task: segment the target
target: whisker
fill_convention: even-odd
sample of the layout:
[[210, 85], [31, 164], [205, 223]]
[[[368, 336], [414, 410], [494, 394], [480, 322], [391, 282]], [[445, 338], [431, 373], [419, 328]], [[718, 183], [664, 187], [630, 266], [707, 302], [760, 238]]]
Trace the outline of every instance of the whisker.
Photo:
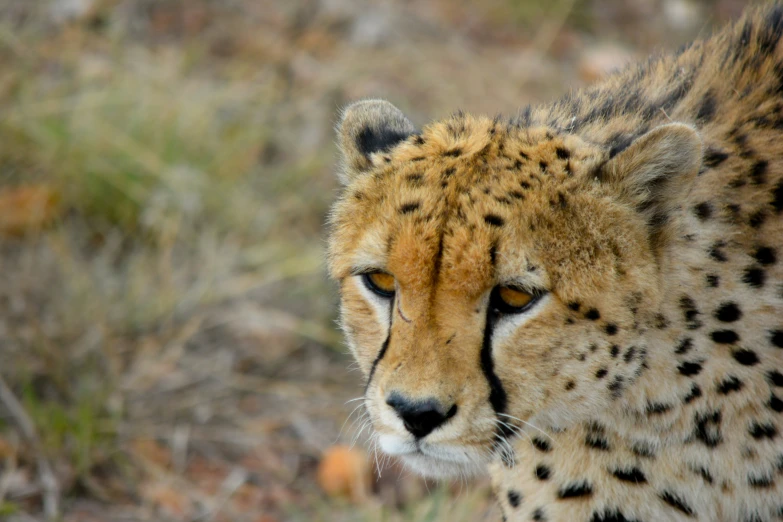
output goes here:
[[[332, 443], [335, 444], [339, 440], [347, 423], [351, 418], [357, 410], [364, 406], [364, 403], [361, 403], [352, 410], [346, 418], [342, 425], [334, 442]], [[346, 402], [346, 404], [358, 400], [364, 399], [364, 397], [359, 397]], [[358, 418], [361, 419], [361, 416]]]
[[551, 440], [554, 440], [550, 435], [540, 428], [530, 423], [516, 417], [506, 414], [502, 413], [498, 413], [498, 415], [503, 416], [522, 423], [538, 431]]

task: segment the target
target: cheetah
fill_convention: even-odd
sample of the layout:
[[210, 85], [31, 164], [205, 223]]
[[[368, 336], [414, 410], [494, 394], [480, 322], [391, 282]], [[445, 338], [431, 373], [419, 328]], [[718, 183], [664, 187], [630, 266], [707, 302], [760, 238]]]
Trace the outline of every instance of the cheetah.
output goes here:
[[505, 520], [591, 522], [703, 521], [760, 522], [783, 520], [783, 47], [783, 5], [771, 5], [748, 11], [738, 22], [673, 54], [657, 56], [547, 105], [525, 108], [509, 120], [457, 113], [417, 130], [396, 106], [382, 100], [363, 100], [346, 107], [337, 127], [342, 189], [330, 215], [329, 271], [339, 285], [341, 326], [366, 380], [364, 400], [378, 447], [424, 475], [439, 477], [487, 471]]

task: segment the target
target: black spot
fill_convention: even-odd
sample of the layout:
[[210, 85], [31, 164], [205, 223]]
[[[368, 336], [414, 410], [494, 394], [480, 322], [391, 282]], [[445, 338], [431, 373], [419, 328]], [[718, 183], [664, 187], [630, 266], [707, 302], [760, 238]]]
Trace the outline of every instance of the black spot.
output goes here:
[[535, 476], [540, 480], [547, 480], [551, 477], [551, 472], [550, 468], [540, 463], [535, 469]]
[[773, 330], [769, 332], [770, 336], [770, 343], [774, 346], [778, 348], [783, 348], [783, 330]]
[[410, 133], [402, 133], [385, 129], [373, 129], [369, 127], [365, 127], [357, 136], [356, 141], [358, 147], [362, 154], [368, 156], [373, 153], [380, 152], [386, 152], [392, 148], [400, 142], [408, 137]]
[[707, 202], [702, 202], [693, 207], [694, 213], [699, 219], [703, 221], [709, 219], [711, 216], [713, 211], [711, 205]]
[[774, 424], [770, 423], [761, 424], [760, 422], [753, 421], [749, 427], [748, 432], [754, 439], [759, 440], [765, 438], [772, 439], [776, 437], [778, 433], [777, 429]]
[[566, 391], [570, 391], [574, 389], [576, 386], [576, 384], [574, 380], [568, 380], [565, 385], [565, 389]]
[[769, 265], [773, 264], [777, 261], [776, 250], [770, 247], [759, 247], [756, 251], [753, 256], [761, 265]]
[[532, 438], [532, 443], [538, 450], [546, 453], [547, 452], [551, 451], [551, 444], [546, 440], [536, 436]]
[[683, 399], [685, 404], [689, 404], [694, 400], [702, 396], [702, 390], [698, 385], [694, 383], [691, 388], [689, 394]]
[[652, 459], [656, 457], [654, 446], [650, 443], [642, 441], [637, 441], [631, 446], [631, 450], [634, 455], [644, 458]]
[[423, 179], [423, 175], [419, 173], [413, 173], [405, 176], [407, 182], [408, 182], [415, 185], [420, 185]]
[[492, 226], [499, 227], [504, 225], [504, 220], [500, 217], [494, 214], [488, 214], [483, 217], [485, 223]]
[[397, 212], [402, 215], [411, 213], [420, 208], [420, 202], [412, 202], [410, 203], [406, 203], [400, 206]]
[[598, 320], [600, 317], [600, 313], [597, 309], [593, 308], [590, 308], [585, 314], [585, 318], [591, 320]]
[[632, 346], [626, 351], [626, 352], [623, 356], [623, 358], [626, 363], [630, 363], [633, 359], [636, 354], [636, 347]]
[[605, 327], [604, 329], [606, 333], [606, 334], [611, 336], [616, 334], [618, 330], [618, 328], [615, 324], [611, 323], [608, 323]]
[[755, 365], [759, 363], [759, 359], [757, 355], [754, 351], [747, 349], [740, 349], [732, 352], [732, 355], [736, 361], [743, 365], [747, 366], [751, 366]]
[[783, 212], [783, 181], [780, 181], [773, 191], [773, 199], [772, 204], [777, 213]]
[[548, 167], [548, 163], [544, 161], [539, 161], [539, 166], [541, 170], [541, 171], [546, 172], [546, 171]]
[[655, 323], [654, 323], [656, 328], [662, 330], [668, 328], [669, 324], [669, 322], [666, 317], [662, 314], [658, 313], [655, 317]]
[[524, 189], [528, 189], [532, 187], [531, 186], [528, 182], [524, 181], [520, 181], [519, 183], [520, 187]]
[[604, 451], [610, 451], [610, 446], [607, 440], [599, 433], [591, 432], [586, 435], [585, 440], [585, 445], [591, 448]]
[[743, 282], [753, 288], [759, 288], [763, 287], [765, 280], [765, 274], [764, 270], [758, 267], [752, 266], [745, 269], [742, 280]]
[[562, 147], [557, 147], [555, 151], [558, 158], [562, 160], [564, 159], [568, 159], [571, 155], [570, 151]]
[[767, 14], [763, 24], [759, 29], [757, 37], [759, 49], [762, 54], [769, 54], [774, 51], [783, 33], [783, 6], [777, 5]]
[[694, 414], [694, 420], [695, 426], [693, 436], [707, 447], [713, 448], [719, 445], [723, 441], [720, 426], [722, 419], [722, 415], [720, 410], [714, 410], [710, 412], [698, 413]]
[[547, 522], [547, 519], [544, 513], [543, 508], [537, 508], [532, 514], [532, 520], [536, 522]]
[[730, 376], [725, 378], [718, 384], [717, 389], [718, 393], [724, 395], [733, 392], [738, 391], [743, 388], [743, 383], [736, 376]]
[[596, 371], [595, 376], [596, 378], [601, 379], [605, 376], [606, 376], [608, 372], [607, 368], [603, 367]]
[[752, 28], [752, 22], [750, 19], [746, 19], [741, 32], [734, 46], [733, 61], [735, 62], [740, 59], [750, 43]]
[[701, 476], [705, 482], [709, 484], [713, 484], [714, 479], [712, 475], [709, 470], [702, 466], [698, 467], [692, 468], [692, 472], [693, 471]]
[[713, 118], [715, 114], [717, 103], [713, 93], [709, 92], [703, 98], [697, 113], [697, 119], [701, 120], [705, 123], [710, 122]]
[[612, 357], [612, 358], [616, 358], [619, 355], [620, 351], [620, 347], [617, 345], [612, 345], [610, 349], [610, 353]]
[[672, 507], [684, 513], [689, 516], [693, 516], [694, 512], [690, 506], [686, 503], [684, 499], [672, 491], [665, 490], [659, 494], [659, 498]]
[[732, 330], [717, 330], [710, 333], [713, 342], [721, 344], [732, 344], [736, 343], [739, 339], [738, 334]]
[[691, 338], [685, 338], [680, 341], [675, 350], [675, 353], [681, 355], [686, 353], [692, 349], [693, 343]]
[[453, 175], [456, 170], [456, 168], [454, 167], [447, 167], [443, 172], [443, 176], [448, 177], [452, 175]]
[[497, 258], [497, 244], [493, 243], [490, 247], [489, 251], [490, 265], [494, 268], [496, 264]]
[[702, 327], [702, 323], [697, 317], [701, 314], [696, 307], [694, 300], [688, 296], [682, 296], [679, 303], [683, 313], [687, 330], [694, 330]]
[[570, 301], [567, 305], [570, 310], [575, 311], [579, 311], [580, 307], [581, 306], [579, 302], [575, 301], [571, 302]]
[[583, 480], [583, 481], [572, 482], [560, 488], [558, 492], [558, 497], [561, 499], [565, 499], [589, 496], [592, 494], [592, 487], [588, 482]]
[[711, 288], [715, 288], [719, 286], [720, 282], [720, 279], [718, 275], [712, 274], [707, 274], [706, 277], [707, 286]]
[[513, 190], [508, 193], [508, 195], [513, 198], [521, 200], [525, 198], [524, 194], [517, 190]]
[[725, 242], [721, 241], [718, 241], [712, 245], [708, 251], [709, 256], [714, 260], [720, 262], [726, 262], [728, 259], [724, 252], [720, 249], [725, 246]]
[[681, 375], [690, 377], [691, 376], [698, 375], [702, 370], [702, 364], [698, 362], [689, 362], [687, 361], [682, 363], [678, 366], [678, 370]]
[[648, 402], [646, 406], [646, 411], [647, 415], [653, 415], [662, 414], [670, 410], [672, 408], [671, 404]]
[[768, 167], [768, 162], [765, 160], [760, 160], [755, 162], [751, 168], [750, 175], [752, 181], [755, 185], [759, 185], [763, 184], [766, 180], [766, 175]]
[[731, 302], [727, 302], [722, 304], [715, 312], [715, 318], [722, 322], [732, 322], [736, 321], [742, 317], [742, 313], [736, 303]]
[[772, 487], [774, 483], [773, 477], [770, 475], [760, 475], [748, 474], [748, 482], [749, 486], [759, 489], [768, 488]]
[[709, 147], [705, 150], [704, 157], [704, 165], [710, 168], [714, 168], [718, 166], [726, 160], [730, 155], [715, 148]]
[[779, 387], [783, 387], [783, 374], [776, 370], [770, 370], [767, 374], [767, 380], [771, 385]]
[[624, 516], [622, 512], [616, 509], [604, 509], [602, 512], [594, 511], [590, 522], [641, 522], [636, 519], [630, 519]]
[[624, 380], [623, 376], [617, 375], [613, 380], [608, 386], [608, 388], [612, 393], [612, 398], [618, 398], [620, 395], [624, 387]]
[[637, 467], [633, 467], [629, 468], [621, 469], [616, 469], [611, 472], [614, 477], [622, 481], [635, 483], [639, 484], [646, 483], [647, 481], [646, 477], [642, 471], [642, 470]]
[[752, 228], [757, 229], [763, 224], [766, 219], [766, 213], [762, 210], [760, 210], [750, 215], [748, 222]]
[[462, 149], [458, 147], [443, 152], [443, 156], [456, 157], [460, 156], [462, 153]]
[[783, 413], [783, 401], [779, 398], [773, 393], [771, 393], [770, 398], [767, 404], [769, 408], [778, 413]]
[[508, 500], [511, 507], [516, 508], [519, 506], [522, 500], [522, 494], [514, 490], [509, 490], [507, 494]]

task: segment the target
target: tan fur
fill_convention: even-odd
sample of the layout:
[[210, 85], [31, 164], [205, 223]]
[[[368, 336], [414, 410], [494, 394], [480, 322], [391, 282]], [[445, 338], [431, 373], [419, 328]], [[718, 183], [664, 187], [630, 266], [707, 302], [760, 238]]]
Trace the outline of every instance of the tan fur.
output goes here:
[[[412, 439], [385, 400], [392, 391], [459, 406], [455, 415], [420, 441], [430, 456], [412, 453], [404, 460], [421, 471], [439, 474], [489, 466], [499, 502], [508, 520], [590, 521], [679, 520], [761, 522], [783, 519], [783, 156], [783, 8], [768, 7], [675, 56], [665, 56], [613, 76], [597, 87], [572, 94], [553, 104], [522, 112], [511, 122], [459, 114], [428, 125], [418, 134], [399, 111], [386, 102], [369, 101], [347, 108], [339, 132], [346, 186], [331, 214], [330, 271], [341, 287], [341, 321], [353, 352], [369, 381], [365, 401], [377, 434], [399, 442]], [[491, 342], [485, 342], [491, 289], [509, 283], [548, 292], [529, 312], [493, 320]], [[374, 297], [357, 274], [380, 269], [396, 277], [396, 293], [389, 302]], [[388, 131], [398, 138], [372, 150], [358, 146], [357, 137], [369, 126], [378, 138]], [[498, 411], [489, 375], [496, 376], [507, 399]]]

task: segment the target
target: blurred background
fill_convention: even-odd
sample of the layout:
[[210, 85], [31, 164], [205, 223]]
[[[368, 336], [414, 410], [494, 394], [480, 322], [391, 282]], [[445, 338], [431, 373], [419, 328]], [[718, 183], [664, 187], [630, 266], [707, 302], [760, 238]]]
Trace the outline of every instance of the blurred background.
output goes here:
[[740, 15], [747, 2], [737, 0], [0, 0], [0, 520], [131, 521], [471, 521], [496, 519], [485, 481], [428, 484], [368, 451], [357, 402], [361, 381], [335, 327], [337, 293], [324, 271], [325, 215], [339, 189], [333, 173], [336, 154], [332, 130], [339, 107], [359, 97], [385, 97], [401, 107], [418, 126], [457, 110], [513, 115], [522, 105], [545, 101], [594, 81], [613, 69], [656, 50], [668, 51]]

